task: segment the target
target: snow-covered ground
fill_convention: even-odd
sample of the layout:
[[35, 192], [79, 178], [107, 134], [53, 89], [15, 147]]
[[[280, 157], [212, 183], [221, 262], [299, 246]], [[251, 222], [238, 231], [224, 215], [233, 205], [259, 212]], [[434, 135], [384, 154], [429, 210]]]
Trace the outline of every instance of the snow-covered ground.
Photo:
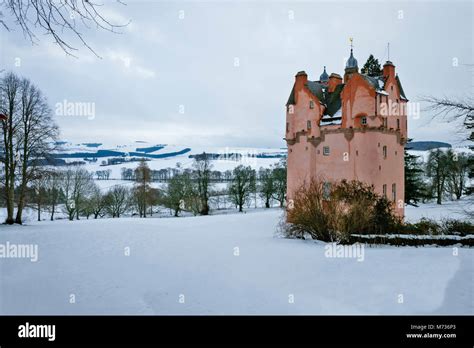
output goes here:
[[[74, 221], [31, 222], [26, 226], [0, 226], [0, 244], [38, 244], [38, 262], [32, 262], [28, 259], [0, 258], [0, 314], [474, 314], [473, 298], [474, 252], [473, 248], [431, 247], [367, 247], [363, 249], [363, 258], [326, 258], [327, 243], [280, 238], [276, 232], [281, 213], [279, 209], [259, 209], [240, 214], [161, 219], [157, 218], [129, 218]], [[408, 208], [407, 215], [414, 209]]]
[[447, 201], [443, 201], [441, 205], [439, 205], [434, 202], [423, 204], [419, 204], [419, 207], [407, 206], [405, 208], [405, 221], [411, 222], [413, 223], [418, 221], [423, 218], [427, 218], [439, 221], [445, 219], [459, 219], [464, 220], [468, 218], [466, 214], [467, 212], [474, 213], [474, 199], [468, 196], [459, 200]]

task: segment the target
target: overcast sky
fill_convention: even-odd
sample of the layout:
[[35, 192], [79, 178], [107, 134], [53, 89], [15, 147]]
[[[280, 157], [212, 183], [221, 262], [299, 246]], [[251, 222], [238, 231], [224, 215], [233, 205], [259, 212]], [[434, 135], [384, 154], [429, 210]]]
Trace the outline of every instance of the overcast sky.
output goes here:
[[[52, 107], [64, 101], [95, 103], [95, 116], [92, 120], [82, 116], [57, 116], [62, 138], [74, 141], [100, 141], [121, 143], [139, 140], [161, 143], [188, 145], [284, 147], [285, 105], [297, 71], [306, 70], [310, 80], [317, 80], [325, 64], [329, 73], [336, 72], [342, 75], [344, 58], [349, 55], [349, 37], [354, 37], [354, 54], [361, 67], [371, 52], [381, 61], [387, 60], [387, 42], [390, 42], [390, 55], [408, 98], [413, 102], [422, 95], [463, 97], [473, 92], [473, 67], [463, 64], [473, 64], [473, 2], [438, 1], [434, 2], [423, 1], [394, 3], [381, 1], [337, 2], [308, 1], [294, 2], [269, 1], [185, 2], [139, 1], [127, 0], [127, 7], [107, 2], [103, 9], [104, 15], [117, 23], [131, 22], [119, 35], [93, 30], [84, 30], [85, 38], [103, 59], [96, 58], [76, 41], [71, 42], [80, 48], [77, 58], [67, 57], [47, 36], [39, 35], [41, 40], [35, 46], [26, 40], [18, 27], [12, 33], [1, 29], [0, 67], [28, 77], [44, 91]], [[409, 118], [409, 136], [418, 140], [460, 141], [455, 125], [440, 124], [422, 111], [419, 119]]]

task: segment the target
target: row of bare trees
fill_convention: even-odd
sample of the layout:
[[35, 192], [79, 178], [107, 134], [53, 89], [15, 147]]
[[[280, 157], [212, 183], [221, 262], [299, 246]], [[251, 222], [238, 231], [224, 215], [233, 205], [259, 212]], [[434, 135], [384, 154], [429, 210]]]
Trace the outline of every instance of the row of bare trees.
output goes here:
[[3, 116], [1, 123], [2, 137], [0, 147], [1, 174], [0, 179], [2, 195], [7, 209], [6, 224], [21, 223], [23, 210], [26, 204], [26, 196], [29, 186], [32, 181], [40, 178], [42, 174], [41, 166], [52, 150], [54, 142], [58, 134], [58, 129], [52, 117], [52, 112], [43, 93], [29, 80], [12, 73], [8, 73], [0, 79], [0, 112]]
[[230, 201], [241, 213], [244, 206], [249, 204], [253, 198], [256, 202], [257, 195], [263, 200], [266, 208], [270, 208], [273, 201], [277, 201], [282, 208], [286, 198], [286, 162], [283, 160], [271, 168], [262, 168], [257, 172], [249, 166], [240, 165], [232, 170], [226, 189], [217, 190], [211, 178], [212, 164], [207, 155], [203, 154], [195, 157], [192, 168], [182, 169], [178, 167], [178, 171], [170, 178], [163, 194], [163, 204], [173, 211], [174, 215], [178, 216], [180, 212], [186, 210], [198, 214], [205, 215], [209, 214], [211, 200], [217, 205]]

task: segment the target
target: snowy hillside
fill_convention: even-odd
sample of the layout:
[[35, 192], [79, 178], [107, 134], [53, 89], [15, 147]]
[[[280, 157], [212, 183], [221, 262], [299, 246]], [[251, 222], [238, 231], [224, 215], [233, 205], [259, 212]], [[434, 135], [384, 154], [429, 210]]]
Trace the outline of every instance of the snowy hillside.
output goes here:
[[[192, 147], [163, 144], [153, 144], [141, 141], [130, 144], [106, 144], [98, 142], [90, 143], [74, 143], [62, 141], [58, 143], [55, 158], [69, 163], [74, 162], [84, 162], [88, 170], [93, 171], [110, 169], [112, 171], [110, 179], [120, 179], [121, 168], [136, 168], [137, 162], [132, 159], [144, 158], [149, 159], [148, 164], [151, 169], [156, 170], [167, 168], [174, 168], [178, 163], [184, 168], [190, 167], [193, 162], [193, 156], [204, 153], [215, 155], [213, 162], [213, 170], [223, 171], [230, 170], [241, 164], [257, 169], [261, 167], [267, 167], [278, 162], [280, 158], [286, 156], [286, 148], [279, 149], [275, 148], [215, 147]], [[103, 165], [111, 159], [120, 159], [120, 163]]]

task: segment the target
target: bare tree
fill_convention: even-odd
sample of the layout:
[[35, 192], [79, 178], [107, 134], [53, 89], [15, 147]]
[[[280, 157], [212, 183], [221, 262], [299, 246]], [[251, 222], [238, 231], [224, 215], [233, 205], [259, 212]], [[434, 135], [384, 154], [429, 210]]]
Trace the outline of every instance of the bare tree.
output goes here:
[[91, 193], [86, 203], [88, 212], [93, 215], [94, 219], [96, 219], [103, 216], [105, 212], [105, 199], [103, 194], [99, 187], [95, 184], [94, 184], [92, 188]]
[[[470, 96], [463, 98], [455, 98], [426, 96], [421, 98], [421, 100], [429, 103], [428, 110], [433, 112], [435, 117], [441, 118], [450, 121], [457, 120], [461, 120], [466, 130], [471, 131], [467, 139], [474, 142], [474, 97]], [[474, 156], [470, 155], [467, 160], [468, 172], [468, 177], [472, 180], [474, 177]], [[468, 195], [472, 195], [474, 192], [474, 188], [472, 185], [464, 190]], [[471, 217], [474, 215], [471, 211], [466, 211]], [[474, 149], [472, 145], [469, 148]]]
[[128, 210], [130, 202], [130, 194], [129, 189], [123, 186], [118, 185], [111, 188], [105, 197], [105, 208], [108, 214], [112, 216], [113, 218], [117, 217], [118, 218]]
[[209, 203], [210, 190], [212, 185], [210, 182], [211, 176], [212, 165], [209, 156], [205, 153], [196, 156], [193, 165], [193, 179], [195, 180], [197, 187], [196, 187], [200, 202], [200, 215], [208, 215], [210, 210]]
[[61, 182], [61, 188], [63, 193], [64, 207], [65, 210], [68, 215], [69, 220], [77, 219], [78, 221], [81, 212], [85, 207], [87, 199], [94, 189], [94, 184], [92, 176], [87, 170], [80, 166], [75, 166], [74, 168], [70, 168], [62, 173]]
[[147, 206], [150, 201], [151, 193], [151, 188], [150, 184], [151, 180], [151, 172], [145, 160], [141, 160], [140, 163], [134, 172], [135, 174], [135, 186], [133, 190], [133, 195], [134, 201], [138, 209], [139, 215], [141, 217], [146, 217]]
[[430, 152], [426, 165], [426, 169], [427, 175], [431, 180], [431, 187], [434, 192], [437, 199], [437, 204], [442, 204], [443, 195], [446, 189], [446, 184], [448, 176], [449, 163], [449, 159], [447, 154], [443, 150], [437, 149]]
[[258, 189], [260, 196], [265, 202], [265, 208], [270, 208], [272, 199], [275, 193], [274, 177], [271, 168], [259, 168], [259, 182]]
[[247, 203], [254, 189], [255, 185], [255, 171], [249, 166], [246, 167], [242, 165], [240, 165], [233, 169], [233, 179], [229, 184], [229, 188], [228, 188], [231, 201], [238, 207], [240, 213], [243, 211], [243, 205]]
[[50, 208], [50, 220], [53, 221], [57, 206], [59, 201], [60, 193], [60, 176], [58, 172], [53, 170], [48, 170], [50, 171], [46, 171], [43, 179], [45, 184], [46, 189], [48, 193], [48, 204]]
[[5, 223], [10, 224], [14, 223], [15, 184], [15, 174], [18, 162], [18, 153], [17, 134], [20, 124], [19, 110], [21, 82], [20, 78], [12, 73], [10, 73], [0, 80], [0, 112], [7, 117], [1, 121], [2, 129], [3, 141], [1, 145], [2, 155], [1, 159], [4, 165], [4, 192], [7, 211], [7, 215]]
[[187, 207], [185, 206], [191, 207], [189, 199], [192, 195], [193, 188], [189, 173], [185, 172], [179, 172], [174, 175], [168, 182], [167, 186], [165, 190], [165, 196], [163, 200], [164, 206], [172, 210], [176, 218], [181, 211]]
[[281, 159], [278, 164], [275, 165], [272, 171], [273, 175], [274, 189], [274, 193], [273, 198], [279, 202], [280, 207], [283, 207], [284, 203], [286, 199], [287, 179], [287, 165], [285, 159]]
[[37, 177], [42, 178], [42, 174], [39, 170], [39, 164], [52, 153], [54, 141], [58, 134], [58, 128], [52, 118], [52, 113], [42, 92], [27, 79], [22, 79], [21, 84], [20, 113], [20, 119], [18, 131], [16, 135], [18, 138], [17, 143], [19, 150], [19, 160], [18, 173], [20, 178], [17, 211], [15, 222], [21, 225], [22, 221], [22, 214], [25, 203], [25, 194], [29, 182]]
[[447, 153], [449, 160], [448, 164], [447, 185], [447, 190], [449, 194], [459, 200], [465, 192], [466, 184], [468, 173], [469, 165], [468, 158], [465, 154], [461, 154], [455, 153], [450, 149]]
[[[34, 44], [39, 40], [35, 29], [39, 29], [42, 33], [53, 37], [54, 42], [65, 52], [71, 56], [77, 49], [69, 41], [66, 37], [71, 34], [81, 44], [98, 56], [92, 47], [85, 40], [81, 30], [93, 27], [118, 34], [119, 29], [130, 23], [113, 23], [105, 17], [103, 5], [90, 0], [5, 0], [0, 3], [0, 8], [3, 8], [4, 12], [0, 12], [0, 22], [6, 30], [10, 30], [10, 25], [3, 19], [5, 12], [10, 13], [13, 18], [15, 25], [19, 26], [27, 38]], [[117, 0], [116, 3], [123, 4], [121, 0]]]
[[[447, 97], [442, 97], [440, 98], [432, 96], [425, 96], [420, 99], [429, 104], [427, 110], [433, 112], [435, 117], [439, 117], [448, 120], [460, 119], [463, 123], [466, 129], [474, 129], [474, 97], [467, 97], [463, 100], [459, 99], [451, 99]], [[472, 138], [472, 132], [471, 135]]]

